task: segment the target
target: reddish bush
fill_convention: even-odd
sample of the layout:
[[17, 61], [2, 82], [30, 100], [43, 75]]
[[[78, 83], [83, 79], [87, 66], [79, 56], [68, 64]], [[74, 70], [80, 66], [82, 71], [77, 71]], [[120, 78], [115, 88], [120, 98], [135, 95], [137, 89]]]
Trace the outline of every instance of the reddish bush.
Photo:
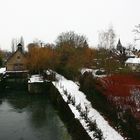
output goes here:
[[138, 120], [139, 120], [139, 123], [137, 125], [139, 128], [140, 130], [140, 79], [137, 78], [140, 76], [132, 74], [130, 75], [112, 75], [107, 77], [101, 78], [99, 79], [97, 87], [107, 98], [109, 102], [113, 105], [118, 109], [118, 113], [121, 112], [125, 112], [128, 110], [130, 110], [132, 116]]
[[135, 88], [136, 88], [140, 89], [140, 80], [136, 77], [133, 75], [111, 75], [113, 76], [103, 77], [105, 78], [100, 78], [99, 81], [102, 86], [102, 89], [99, 90], [105, 89], [103, 90], [105, 91], [101, 91], [106, 95], [121, 96], [128, 96], [130, 95], [130, 91]]

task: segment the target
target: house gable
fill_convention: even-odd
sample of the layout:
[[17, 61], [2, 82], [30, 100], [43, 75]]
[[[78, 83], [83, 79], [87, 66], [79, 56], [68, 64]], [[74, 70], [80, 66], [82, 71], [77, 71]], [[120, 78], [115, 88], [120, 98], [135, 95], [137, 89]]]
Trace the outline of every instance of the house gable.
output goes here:
[[19, 71], [26, 70], [26, 59], [23, 53], [18, 49], [7, 61], [6, 66], [6, 70], [9, 71]]

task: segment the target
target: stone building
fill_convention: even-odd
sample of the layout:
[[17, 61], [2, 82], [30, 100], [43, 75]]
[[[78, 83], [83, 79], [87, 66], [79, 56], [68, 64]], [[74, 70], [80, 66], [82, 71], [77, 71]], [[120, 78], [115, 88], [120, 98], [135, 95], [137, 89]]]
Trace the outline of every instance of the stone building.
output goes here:
[[23, 50], [23, 46], [19, 43], [17, 46], [17, 50], [10, 56], [6, 63], [6, 71], [23, 71], [27, 70], [26, 63], [26, 58]]

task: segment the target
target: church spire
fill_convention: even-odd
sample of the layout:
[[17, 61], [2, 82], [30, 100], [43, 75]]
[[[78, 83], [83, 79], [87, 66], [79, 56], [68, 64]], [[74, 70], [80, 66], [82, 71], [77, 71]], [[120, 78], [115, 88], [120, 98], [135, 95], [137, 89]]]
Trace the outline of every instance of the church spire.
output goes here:
[[21, 43], [20, 42], [17, 46], [17, 49], [22, 52], [23, 52], [23, 47]]
[[119, 51], [123, 49], [123, 47], [119, 38], [117, 46], [117, 50], [119, 50]]

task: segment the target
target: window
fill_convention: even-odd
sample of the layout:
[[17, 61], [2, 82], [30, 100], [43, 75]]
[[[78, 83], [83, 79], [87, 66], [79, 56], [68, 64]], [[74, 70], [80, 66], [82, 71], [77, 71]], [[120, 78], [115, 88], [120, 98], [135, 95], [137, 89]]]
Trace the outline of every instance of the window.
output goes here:
[[20, 56], [17, 56], [17, 59], [20, 59]]

